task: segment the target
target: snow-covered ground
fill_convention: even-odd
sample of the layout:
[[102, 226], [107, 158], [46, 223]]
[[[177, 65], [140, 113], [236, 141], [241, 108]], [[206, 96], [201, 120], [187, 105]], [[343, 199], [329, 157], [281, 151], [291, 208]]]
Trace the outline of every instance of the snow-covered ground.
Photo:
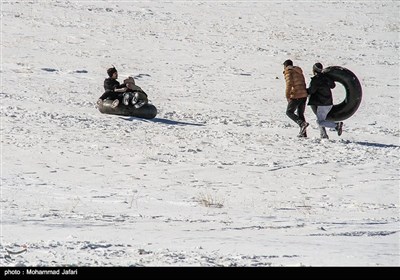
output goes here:
[[[1, 1], [1, 233], [0, 262], [1, 266], [142, 266], [400, 266], [399, 163], [399, 55], [399, 1], [132, 1], [118, 2], [96, 1], [36, 1]], [[348, 68], [358, 76], [363, 88], [363, 100], [357, 112], [345, 122], [343, 135], [339, 138], [335, 131], [329, 131], [330, 140], [321, 140], [312, 109], [306, 108], [306, 117], [310, 124], [307, 139], [297, 139], [298, 128], [285, 114], [286, 106], [282, 62], [291, 59], [304, 70], [307, 85], [310, 81], [312, 64], [319, 61], [326, 66], [338, 65]], [[113, 63], [119, 71], [120, 81], [129, 76], [136, 76], [137, 84], [148, 93], [151, 101], [158, 109], [158, 116], [152, 120], [101, 114], [94, 106], [102, 92], [106, 71]], [[333, 93], [336, 103], [344, 99], [344, 88], [339, 84]]]

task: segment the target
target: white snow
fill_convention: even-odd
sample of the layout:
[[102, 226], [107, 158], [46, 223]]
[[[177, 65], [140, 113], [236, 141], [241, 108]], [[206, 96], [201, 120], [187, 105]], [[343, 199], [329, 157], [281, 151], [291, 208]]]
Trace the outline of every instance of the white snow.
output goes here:
[[[399, 55], [399, 1], [131, 1], [33, 1], [9, 1], [1, 3], [1, 231], [0, 264], [4, 266], [343, 266], [400, 266], [399, 189]], [[320, 140], [313, 112], [307, 106], [306, 117], [310, 124], [307, 139], [297, 139], [298, 127], [285, 115], [286, 105], [282, 62], [290, 58], [303, 69], [308, 85], [313, 63], [320, 62], [325, 66], [343, 66], [357, 74], [363, 88], [363, 100], [357, 112], [345, 122], [343, 135], [339, 138], [335, 131], [329, 131], [330, 140]], [[102, 92], [106, 71], [113, 63], [119, 71], [120, 81], [130, 75], [137, 76], [137, 84], [147, 92], [151, 101], [158, 109], [158, 116], [152, 120], [101, 114], [94, 106]], [[335, 103], [344, 98], [344, 90], [339, 84], [334, 91]]]

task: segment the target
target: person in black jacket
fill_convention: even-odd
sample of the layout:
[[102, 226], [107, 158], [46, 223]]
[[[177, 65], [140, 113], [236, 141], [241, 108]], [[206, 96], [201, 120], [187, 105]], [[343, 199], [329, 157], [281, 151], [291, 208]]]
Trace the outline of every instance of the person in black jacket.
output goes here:
[[109, 77], [104, 80], [104, 87], [105, 91], [102, 96], [101, 95], [99, 99], [97, 102], [98, 105], [104, 101], [102, 100], [108, 99], [113, 100], [115, 101], [111, 104], [113, 108], [117, 107], [122, 101], [124, 94], [127, 90], [125, 83], [121, 85], [117, 80], [118, 78], [118, 72], [115, 67], [114, 67], [107, 69], [107, 73]]
[[340, 137], [342, 133], [343, 122], [334, 122], [326, 120], [326, 118], [333, 106], [333, 100], [331, 88], [332, 90], [335, 86], [335, 82], [323, 73], [323, 67], [321, 63], [315, 63], [313, 66], [313, 71], [314, 77], [311, 78], [311, 81], [308, 89], [307, 89], [309, 96], [308, 106], [309, 104], [317, 117], [317, 123], [319, 127], [320, 131], [321, 138], [329, 138], [326, 132], [326, 127], [335, 129]]

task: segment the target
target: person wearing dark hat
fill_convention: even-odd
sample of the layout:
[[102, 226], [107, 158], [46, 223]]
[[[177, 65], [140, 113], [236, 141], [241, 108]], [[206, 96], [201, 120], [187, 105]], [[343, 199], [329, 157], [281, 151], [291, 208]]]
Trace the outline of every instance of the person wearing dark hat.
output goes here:
[[[304, 114], [306, 105], [307, 97], [307, 92], [305, 80], [302, 69], [297, 66], [293, 66], [293, 62], [288, 59], [283, 63], [284, 67], [283, 73], [285, 78], [286, 84], [286, 88], [285, 92], [288, 103], [286, 111], [286, 115], [300, 126], [300, 131], [298, 137], [307, 137], [306, 127], [310, 124], [306, 122]], [[297, 109], [297, 114], [294, 113]]]
[[332, 93], [331, 89], [335, 88], [335, 82], [330, 78], [323, 72], [323, 65], [318, 62], [313, 65], [313, 72], [314, 76], [312, 78], [308, 89], [307, 89], [309, 96], [308, 106], [309, 104], [317, 117], [317, 123], [320, 130], [320, 134], [321, 138], [329, 139], [329, 138], [326, 132], [326, 127], [330, 128], [334, 128], [337, 132], [339, 136], [342, 134], [343, 122], [337, 122], [327, 121], [326, 118], [333, 106], [333, 100]]
[[118, 77], [118, 72], [116, 68], [112, 67], [107, 70], [107, 73], [109, 77], [104, 80], [104, 87], [105, 91], [102, 96], [101, 95], [99, 99], [97, 102], [98, 105], [103, 102], [104, 99], [114, 100], [113, 104], [112, 102], [112, 107], [114, 108], [116, 107], [122, 102], [123, 96], [127, 89], [125, 84], [121, 84], [117, 81]]

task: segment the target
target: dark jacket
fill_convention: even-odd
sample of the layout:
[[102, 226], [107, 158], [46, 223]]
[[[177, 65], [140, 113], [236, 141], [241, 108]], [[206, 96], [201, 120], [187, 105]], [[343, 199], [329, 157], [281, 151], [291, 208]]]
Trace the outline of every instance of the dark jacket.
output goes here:
[[333, 105], [332, 90], [335, 86], [335, 82], [324, 74], [319, 72], [318, 74], [311, 78], [310, 86], [307, 90], [309, 95], [309, 100], [308, 105], [324, 106]]
[[104, 80], [104, 87], [105, 91], [103, 95], [99, 98], [103, 100], [105, 99], [109, 99], [113, 100], [119, 98], [121, 94], [122, 93], [115, 92], [115, 89], [117, 89], [125, 87], [127, 85], [123, 84], [121, 85], [117, 80], [110, 78], [108, 78]]

